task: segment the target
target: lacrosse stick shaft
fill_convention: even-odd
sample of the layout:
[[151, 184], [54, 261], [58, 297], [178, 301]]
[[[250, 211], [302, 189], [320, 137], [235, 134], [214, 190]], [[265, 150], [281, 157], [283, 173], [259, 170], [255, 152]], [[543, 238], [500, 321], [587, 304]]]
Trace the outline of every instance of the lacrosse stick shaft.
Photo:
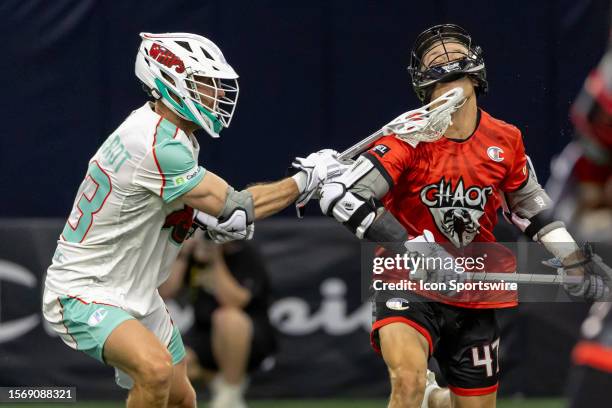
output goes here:
[[498, 282], [503, 281], [508, 282], [553, 285], [572, 284], [578, 284], [583, 282], [583, 278], [574, 276], [566, 276], [547, 274], [532, 274], [510, 273], [475, 273], [465, 272], [466, 279], [475, 281], [494, 282]]
[[[547, 274], [532, 274], [510, 273], [479, 273], [465, 272], [460, 275], [469, 281], [498, 282], [521, 283], [532, 284], [551, 285], [574, 284], [579, 284], [583, 282], [583, 278], [574, 276], [566, 276]], [[422, 270], [417, 270], [414, 274], [410, 275], [418, 279], [426, 279], [426, 271]]]
[[[461, 104], [465, 101], [462, 88], [454, 88], [422, 107], [405, 113], [399, 116], [379, 130], [349, 148], [340, 154], [337, 159], [342, 162], [348, 162], [364, 151], [384, 135], [392, 133], [411, 144], [415, 147], [418, 142], [425, 141], [433, 141], [431, 134], [438, 138], [441, 137], [451, 122], [451, 114], [458, 109]], [[307, 197], [296, 203], [296, 207], [298, 218], [302, 218], [305, 206], [311, 197]], [[429, 140], [425, 136], [429, 132]], [[409, 135], [410, 139], [406, 139]]]
[[382, 137], [384, 133], [382, 128], [374, 133], [345, 150], [339, 154], [338, 158], [340, 161], [344, 161], [349, 160], [357, 156], [367, 149], [369, 146]]

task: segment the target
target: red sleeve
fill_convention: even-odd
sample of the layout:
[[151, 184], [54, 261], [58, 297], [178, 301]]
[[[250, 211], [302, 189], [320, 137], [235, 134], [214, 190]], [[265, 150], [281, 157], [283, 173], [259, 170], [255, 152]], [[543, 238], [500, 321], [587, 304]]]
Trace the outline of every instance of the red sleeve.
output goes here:
[[507, 174], [500, 187], [501, 190], [505, 192], [513, 192], [518, 190], [524, 186], [528, 179], [528, 168], [527, 159], [523, 142], [522, 135], [518, 132], [513, 150], [510, 156], [512, 162]]
[[377, 169], [382, 173], [391, 188], [395, 185], [404, 171], [408, 169], [413, 159], [414, 150], [411, 146], [392, 135], [388, 135], [381, 138], [368, 150], [363, 155], [372, 162]]

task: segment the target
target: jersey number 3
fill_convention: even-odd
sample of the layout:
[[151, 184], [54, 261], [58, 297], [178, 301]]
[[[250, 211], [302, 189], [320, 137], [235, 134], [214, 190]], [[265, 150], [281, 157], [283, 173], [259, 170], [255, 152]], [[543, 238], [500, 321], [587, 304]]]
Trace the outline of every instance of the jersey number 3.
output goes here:
[[62, 238], [69, 242], [78, 243], [83, 241], [92, 225], [94, 216], [102, 208], [112, 189], [111, 180], [108, 174], [102, 169], [97, 161], [93, 161], [89, 166], [87, 175], [80, 188], [81, 193], [62, 232]]

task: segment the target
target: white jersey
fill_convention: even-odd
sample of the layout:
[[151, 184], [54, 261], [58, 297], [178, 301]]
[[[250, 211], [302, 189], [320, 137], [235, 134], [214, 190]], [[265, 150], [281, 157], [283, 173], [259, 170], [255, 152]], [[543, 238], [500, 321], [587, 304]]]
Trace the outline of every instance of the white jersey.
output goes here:
[[136, 317], [143, 316], [159, 304], [160, 298], [157, 289], [168, 277], [170, 269], [191, 226], [193, 210], [176, 199], [197, 185], [204, 176], [205, 170], [198, 166], [199, 145], [192, 134], [188, 135], [154, 112], [148, 103], [133, 112], [109, 137], [90, 160], [87, 173], [79, 189], [70, 215], [59, 239], [53, 262], [47, 271], [46, 287], [56, 293], [77, 297], [86, 302], [102, 302], [121, 307]]

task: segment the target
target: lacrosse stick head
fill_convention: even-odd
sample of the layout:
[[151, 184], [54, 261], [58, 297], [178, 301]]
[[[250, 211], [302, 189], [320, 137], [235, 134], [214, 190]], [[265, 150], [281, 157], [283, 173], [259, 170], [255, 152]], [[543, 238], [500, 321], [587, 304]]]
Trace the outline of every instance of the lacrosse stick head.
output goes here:
[[441, 138], [452, 123], [452, 114], [464, 104], [465, 100], [462, 88], [458, 87], [448, 91], [428, 104], [418, 109], [412, 110], [399, 116], [384, 127], [385, 133], [393, 134], [398, 138], [410, 144], [414, 147], [420, 142], [433, 142]]

